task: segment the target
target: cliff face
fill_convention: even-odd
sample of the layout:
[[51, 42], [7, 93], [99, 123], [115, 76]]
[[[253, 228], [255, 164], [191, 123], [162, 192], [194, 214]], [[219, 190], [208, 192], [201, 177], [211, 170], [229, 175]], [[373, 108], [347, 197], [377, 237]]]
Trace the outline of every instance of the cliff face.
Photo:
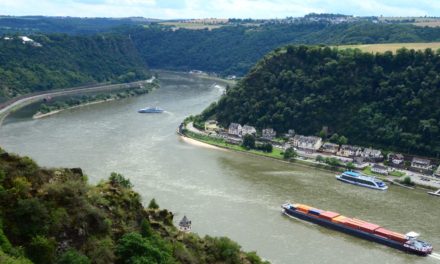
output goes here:
[[79, 168], [69, 169], [50, 169], [42, 168], [29, 158], [16, 156], [2, 151], [0, 155], [0, 263], [156, 263], [263, 263], [255, 253], [243, 253], [239, 245], [226, 238], [201, 238], [194, 234], [185, 234], [178, 231], [173, 225], [173, 214], [167, 210], [143, 208], [139, 194], [133, 191], [130, 181], [119, 174], [113, 172], [109, 179], [94, 186], [87, 184], [87, 178]]

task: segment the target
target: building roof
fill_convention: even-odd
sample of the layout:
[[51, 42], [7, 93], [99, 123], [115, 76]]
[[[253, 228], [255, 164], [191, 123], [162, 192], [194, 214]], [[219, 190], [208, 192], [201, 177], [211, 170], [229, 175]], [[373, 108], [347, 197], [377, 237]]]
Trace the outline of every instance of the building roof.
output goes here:
[[243, 130], [256, 130], [255, 127], [247, 125], [245, 125], [241, 128], [243, 128]]
[[239, 129], [237, 128], [241, 127], [241, 125], [237, 123], [232, 123], [229, 125], [229, 129]]
[[208, 124], [217, 124], [219, 123], [215, 120], [209, 120], [204, 123]]
[[365, 148], [367, 149], [364, 149], [364, 153], [368, 155], [370, 154], [375, 155], [381, 155], [381, 151], [376, 149], [369, 148]]
[[334, 143], [327, 142], [323, 144], [323, 148], [339, 148], [339, 145]]
[[377, 164], [374, 164], [372, 168], [380, 170], [387, 170], [389, 169], [385, 166]]
[[180, 222], [179, 221], [179, 226], [185, 227], [191, 225], [191, 221], [189, 220], [188, 219], [185, 214], [184, 216]]
[[357, 151], [361, 149], [361, 148], [357, 146], [347, 145], [342, 145], [341, 148], [341, 150], [346, 150]]
[[323, 140], [319, 137], [313, 136], [311, 136], [295, 135], [293, 139], [298, 141], [302, 143], [314, 144], [320, 140]]
[[414, 157], [412, 161], [413, 163], [417, 163], [426, 165], [430, 165], [431, 161], [429, 159], [425, 159]]

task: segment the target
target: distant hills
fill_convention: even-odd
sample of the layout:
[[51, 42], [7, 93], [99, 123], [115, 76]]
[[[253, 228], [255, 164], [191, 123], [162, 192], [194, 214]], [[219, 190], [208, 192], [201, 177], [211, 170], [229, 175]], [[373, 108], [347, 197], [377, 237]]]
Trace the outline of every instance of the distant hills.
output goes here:
[[3, 100], [28, 93], [95, 83], [106, 82], [120, 83], [133, 81], [141, 79], [147, 79], [150, 75], [145, 62], [140, 57], [135, 47], [128, 37], [121, 35], [110, 35], [74, 36], [50, 34], [52, 35], [37, 35], [26, 37], [15, 35], [9, 35], [0, 39], [0, 96]]
[[[214, 19], [198, 20], [159, 21], [141, 18], [83, 18], [61, 17], [0, 17], [0, 32], [4, 34], [0, 42], [0, 79], [0, 96], [7, 98], [29, 92], [80, 85], [93, 82], [113, 81], [117, 82], [135, 80], [146, 77], [146, 65], [152, 68], [184, 71], [197, 70], [216, 73], [223, 76], [230, 75], [243, 76], [263, 57], [272, 50], [290, 44], [323, 45], [341, 45], [391, 43], [440, 42], [440, 28], [415, 26], [413, 22], [428, 20], [388, 19], [373, 17], [358, 17], [330, 14], [311, 14], [301, 18], [293, 18], [266, 20], [238, 19], [218, 20]], [[43, 47], [38, 48], [31, 45], [21, 45], [19, 41], [6, 41], [3, 37], [24, 36], [37, 40]], [[428, 18], [433, 21], [437, 18]]]
[[334, 133], [347, 137], [350, 143], [418, 154], [440, 157], [440, 111], [435, 106], [440, 104], [440, 81], [438, 74], [440, 67], [440, 53], [431, 50], [419, 51], [401, 49], [395, 54], [389, 52], [373, 54], [354, 50], [340, 50], [327, 47], [295, 46], [288, 46], [277, 50], [264, 57], [239, 84], [228, 90], [222, 98], [205, 110], [202, 114], [203, 119], [215, 118], [226, 127], [232, 122], [253, 125], [260, 129], [270, 127], [279, 132], [285, 132], [289, 129], [294, 129], [298, 134], [330, 136]]

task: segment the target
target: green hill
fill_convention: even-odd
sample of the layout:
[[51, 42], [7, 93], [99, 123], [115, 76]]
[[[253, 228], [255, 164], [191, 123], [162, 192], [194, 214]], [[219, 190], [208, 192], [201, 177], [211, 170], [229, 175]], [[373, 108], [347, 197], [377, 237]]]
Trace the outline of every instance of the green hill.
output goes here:
[[148, 78], [149, 74], [145, 63], [139, 56], [137, 50], [129, 39], [122, 36], [110, 35], [82, 36], [54, 35], [37, 35], [28, 37], [33, 41], [26, 41], [16, 35], [0, 39], [0, 97], [9, 98], [28, 93], [101, 82], [125, 82]]
[[0, 156], [0, 263], [19, 264], [63, 264], [116, 263], [120, 264], [187, 263], [236, 263], [255, 264], [264, 263], [254, 252], [248, 253], [242, 252], [240, 246], [227, 238], [200, 237], [195, 234], [185, 234], [178, 231], [173, 225], [173, 214], [169, 211], [157, 208], [157, 204], [150, 202], [150, 208], [144, 208], [139, 194], [133, 191], [131, 183], [120, 174], [113, 173], [108, 180], [91, 187], [87, 182], [87, 178], [80, 169], [52, 169], [40, 168], [28, 157], [23, 158], [1, 151]]
[[254, 125], [259, 128], [272, 127], [280, 133], [292, 128], [301, 134], [318, 134], [324, 126], [330, 130], [329, 137], [333, 132], [348, 137], [350, 143], [368, 146], [375, 146], [413, 153], [436, 156], [440, 156], [440, 110], [436, 106], [440, 104], [440, 80], [437, 74], [440, 68], [440, 54], [431, 50], [419, 51], [401, 49], [395, 54], [389, 52], [373, 54], [354, 50], [339, 50], [326, 47], [288, 46], [271, 53], [259, 62], [239, 84], [226, 92], [219, 102], [212, 105], [201, 115], [205, 119], [215, 116], [224, 126], [232, 122]]

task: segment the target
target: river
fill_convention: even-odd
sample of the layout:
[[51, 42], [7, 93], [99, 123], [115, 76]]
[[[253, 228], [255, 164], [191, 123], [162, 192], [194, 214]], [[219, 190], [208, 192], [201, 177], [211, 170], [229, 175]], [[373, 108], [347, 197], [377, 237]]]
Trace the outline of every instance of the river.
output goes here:
[[[335, 180], [333, 173], [234, 152], [197, 146], [184, 141], [175, 134], [176, 128], [185, 117], [191, 114], [197, 114], [222, 94], [225, 84], [192, 75], [160, 72], [161, 88], [147, 95], [69, 110], [47, 118], [36, 120], [30, 119], [32, 105], [9, 116], [0, 130], [0, 145], [8, 151], [30, 156], [41, 165], [51, 167], [82, 167], [93, 184], [107, 178], [112, 171], [120, 172], [130, 179], [146, 204], [154, 196], [161, 207], [174, 211], [176, 223], [185, 213], [193, 223], [193, 231], [201, 235], [228, 236], [242, 245], [245, 250], [255, 250], [263, 257], [274, 263], [403, 263], [436, 263], [440, 261], [432, 257], [417, 257], [383, 246], [311, 224], [287, 218], [280, 214], [280, 205], [287, 200], [311, 205], [318, 208], [335, 211], [345, 215], [373, 222], [399, 232], [415, 231], [420, 232], [425, 240], [432, 242], [435, 249], [440, 247], [439, 198], [427, 195], [425, 191], [412, 191], [393, 186], [386, 192], [371, 190], [341, 183]], [[157, 105], [167, 110], [164, 114], [137, 114], [137, 108]]]

